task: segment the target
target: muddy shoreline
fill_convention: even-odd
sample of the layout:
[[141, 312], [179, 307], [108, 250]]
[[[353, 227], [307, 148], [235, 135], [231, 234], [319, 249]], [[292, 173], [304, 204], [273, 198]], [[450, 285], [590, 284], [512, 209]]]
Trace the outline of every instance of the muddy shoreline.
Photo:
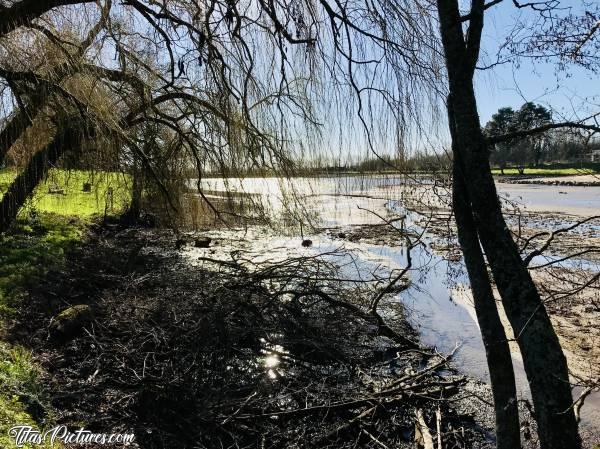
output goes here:
[[[591, 362], [600, 359], [600, 329], [594, 325], [600, 317], [599, 301], [600, 297], [600, 286], [594, 278], [594, 270], [600, 260], [600, 234], [598, 230], [598, 219], [588, 220], [581, 216], [562, 213], [516, 210], [505, 214], [507, 222], [520, 246], [527, 244], [524, 256], [545, 244], [556, 230], [573, 228], [566, 232], [558, 233], [542, 254], [533, 259], [530, 265], [530, 272], [542, 295], [546, 299], [546, 305], [565, 351], [571, 372], [576, 378], [587, 379], [592, 382], [600, 376], [600, 364]], [[456, 230], [448, 208], [440, 208], [432, 215], [430, 208], [423, 208], [423, 204], [412, 204], [422, 215], [420, 223], [427, 224], [429, 232], [441, 239], [431, 247], [449, 261], [460, 261], [461, 253], [456, 240]], [[581, 289], [581, 285], [586, 285], [586, 289]], [[580, 226], [573, 226], [583, 221]], [[587, 285], [588, 279], [593, 281]]]
[[[29, 297], [9, 332], [12, 342], [30, 348], [46, 374], [43, 380], [46, 397], [30, 398], [32, 415], [40, 423], [54, 423], [104, 432], [134, 431], [139, 449], [235, 446], [256, 447], [380, 447], [380, 442], [397, 448], [415, 446], [415, 413], [421, 409], [426, 425], [435, 436], [438, 412], [441, 417], [440, 435], [445, 442], [460, 447], [486, 448], [492, 446], [489, 412], [483, 412], [490, 397], [486, 386], [457, 374], [438, 353], [425, 347], [409, 348], [380, 334], [377, 322], [335, 302], [343, 299], [354, 307], [363, 307], [361, 296], [321, 286], [333, 300], [320, 301], [318, 294], [291, 298], [280, 289], [276, 267], [254, 274], [243, 268], [204, 261], [191, 265], [190, 253], [197, 260], [196, 235], [176, 236], [167, 231], [95, 226], [85, 244], [70, 254], [65, 269], [51, 272], [28, 291]], [[242, 250], [245, 232], [211, 239], [209, 247], [201, 250], [205, 260]], [[93, 313], [65, 334], [51, 331], [57, 314], [75, 305], [86, 305]], [[396, 302], [382, 300], [382, 314], [397, 333], [411, 339], [417, 338]], [[301, 259], [299, 267], [307, 269], [310, 259]], [[306, 292], [310, 286], [298, 284], [295, 290]]]
[[600, 175], [574, 175], [552, 176], [539, 176], [525, 175], [517, 176], [504, 175], [495, 177], [500, 183], [513, 184], [538, 185], [555, 186], [569, 186], [592, 187], [600, 187]]
[[[327, 196], [324, 222], [329, 224], [309, 236], [280, 238], [263, 227], [176, 234], [165, 230], [93, 225], [84, 243], [68, 257], [66, 269], [50, 272], [31, 290], [9, 335], [15, 342], [31, 350], [48, 375], [44, 378], [45, 398], [29, 398], [32, 416], [42, 424], [52, 416], [53, 422], [100, 431], [134, 430], [139, 449], [202, 447], [382, 447], [415, 447], [417, 410], [422, 410], [427, 427], [436, 434], [438, 406], [442, 417], [441, 436], [456, 447], [493, 448], [493, 411], [489, 386], [457, 371], [461, 363], [449, 360], [432, 369], [453, 348], [438, 349], [417, 343], [422, 332], [398, 297], [421, 278], [417, 270], [389, 290], [377, 308], [388, 329], [367, 312], [374, 292], [362, 280], [349, 286], [335, 270], [367, 263], [381, 267], [390, 262], [402, 265], [402, 238], [368, 209], [395, 217], [409, 210], [420, 214], [429, 235], [427, 247], [458, 268], [461, 260], [447, 206], [402, 198], [408, 210], [390, 210], [390, 193], [382, 188], [364, 195]], [[586, 293], [548, 306], [574, 373], [589, 381], [599, 338], [594, 323], [597, 312]], [[555, 227], [582, 217], [535, 211], [508, 211], [509, 221], [522, 239], [527, 239], [551, 225]], [[597, 229], [589, 226], [565, 235], [551, 247], [553, 255], [600, 246]], [[71, 336], [61, 336], [52, 331], [58, 315], [76, 305], [83, 305], [93, 312]], [[526, 396], [520, 399], [525, 447], [536, 447], [534, 426]], [[549, 291], [573, 278], [573, 273], [543, 270], [547, 278], [537, 280]], [[360, 254], [374, 249], [382, 254], [369, 261], [360, 259]], [[598, 436], [585, 431], [586, 448], [596, 444]], [[447, 302], [446, 286], [433, 293]], [[594, 264], [599, 254], [590, 250], [585, 256]], [[314, 241], [314, 247], [301, 245], [304, 238]], [[542, 235], [531, 242], [539, 245], [547, 235]], [[345, 259], [358, 250], [358, 259]], [[394, 258], [386, 249], [396, 248]], [[383, 277], [376, 286], [385, 286]]]

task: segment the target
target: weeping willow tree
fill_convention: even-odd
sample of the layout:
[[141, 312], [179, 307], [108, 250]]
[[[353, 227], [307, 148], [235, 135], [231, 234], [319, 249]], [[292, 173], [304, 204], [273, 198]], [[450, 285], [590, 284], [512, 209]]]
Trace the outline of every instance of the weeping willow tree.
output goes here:
[[[423, 92], [434, 92], [442, 73], [437, 45], [432, 39], [430, 48], [420, 46], [418, 35], [434, 35], [435, 24], [418, 15], [405, 16], [401, 5], [307, 3], [296, 1], [278, 3], [260, 2], [235, 3], [175, 1], [159, 6], [151, 2], [127, 1], [115, 6], [109, 1], [91, 5], [63, 6], [79, 2], [47, 2], [44, 7], [21, 1], [2, 6], [2, 26], [0, 75], [4, 81], [6, 126], [2, 129], [0, 155], [4, 154], [38, 114], [61, 105], [62, 115], [80, 114], [119, 148], [122, 162], [131, 169], [140, 166], [169, 198], [161, 173], [164, 163], [159, 145], [152, 148], [144, 138], [146, 127], [160, 127], [169, 132], [180, 161], [184, 158], [200, 178], [208, 172], [233, 177], [245, 172], [291, 176], [300, 162], [324, 151], [335, 132], [346, 137], [338, 146], [349, 145], [360, 132], [368, 131], [364, 144], [377, 153], [405, 141], [408, 122], [416, 122], [426, 112], [433, 115], [438, 105], [434, 94], [424, 100]], [[102, 88], [110, 118], [98, 112], [93, 100], [74, 91], [73, 80], [84, 77]], [[349, 123], [358, 123], [357, 129], [347, 129]], [[30, 64], [21, 65], [15, 61], [31, 60]], [[40, 42], [39, 48], [30, 45], [32, 41]], [[383, 22], [383, 16], [398, 19]], [[347, 120], [358, 113], [359, 120]]]

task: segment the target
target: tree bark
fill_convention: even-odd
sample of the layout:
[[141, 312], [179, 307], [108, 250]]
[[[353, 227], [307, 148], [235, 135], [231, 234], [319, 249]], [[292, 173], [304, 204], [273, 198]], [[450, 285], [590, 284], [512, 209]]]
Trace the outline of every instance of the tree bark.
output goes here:
[[[22, 135], [28, 127], [32, 125], [34, 119], [43, 108], [47, 101], [49, 93], [45, 86], [41, 83], [28, 92], [20, 86], [15, 87], [11, 82], [11, 88], [15, 97], [21, 97], [21, 107], [15, 111], [11, 118], [0, 132], [0, 167], [5, 161], [5, 157], [11, 148]], [[27, 102], [23, 105], [23, 99], [21, 95], [26, 93]], [[63, 76], [56, 81], [59, 82], [65, 77]]]
[[68, 130], [60, 131], [54, 139], [45, 147], [33, 155], [26, 167], [16, 178], [12, 183], [0, 202], [0, 232], [5, 232], [16, 218], [18, 212], [35, 188], [46, 174], [50, 166], [55, 165], [66, 150], [78, 145], [80, 141], [79, 132], [70, 129]]
[[121, 218], [124, 222], [133, 224], [138, 222], [140, 218], [142, 209], [142, 199], [145, 182], [145, 178], [144, 173], [145, 169], [137, 154], [133, 154], [132, 175], [132, 179], [131, 202], [127, 210]]
[[31, 123], [29, 115], [26, 111], [19, 110], [10, 120], [0, 132], [0, 167], [3, 163], [7, 153], [17, 140]]
[[473, 84], [473, 75], [479, 51], [485, 5], [483, 0], [473, 0], [469, 30], [464, 38], [457, 0], [437, 0], [444, 49], [454, 116], [453, 121], [455, 128], [455, 147], [465, 174], [465, 187], [479, 238], [489, 263], [506, 312], [518, 342], [531, 391], [541, 447], [545, 449], [575, 449], [581, 447], [576, 421], [572, 408], [572, 397], [566, 360], [543, 303], [524, 263], [503, 217], [489, 163], [489, 151], [481, 130]]
[[[481, 248], [475, 223], [469, 203], [469, 197], [466, 186], [466, 178], [457, 149], [453, 144], [453, 209], [457, 225], [459, 242], [462, 250], [469, 277], [475, 309], [486, 353], [486, 357], [494, 401], [496, 432], [496, 448], [501, 449], [518, 449], [520, 445], [520, 431], [517, 396], [514, 373], [509, 345], [505, 330], [499, 315], [484, 257]], [[452, 99], [448, 97], [448, 113], [451, 136], [456, 140]]]
[[21, 0], [14, 3], [10, 6], [0, 6], [0, 37], [23, 25], [24, 25], [39, 17], [43, 14], [54, 8], [59, 6], [83, 3], [90, 3], [96, 0]]

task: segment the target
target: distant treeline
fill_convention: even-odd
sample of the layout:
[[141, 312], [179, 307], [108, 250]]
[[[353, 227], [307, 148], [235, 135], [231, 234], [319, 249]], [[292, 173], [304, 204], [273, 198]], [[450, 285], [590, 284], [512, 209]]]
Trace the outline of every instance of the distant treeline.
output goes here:
[[[566, 128], [559, 128], [536, 134], [513, 139], [495, 144], [490, 150], [490, 161], [492, 165], [501, 169], [513, 167], [521, 169], [539, 167], [542, 163], [546, 166], [551, 163], [578, 164], [600, 160], [600, 140], [589, 136], [579, 131]], [[551, 111], [541, 105], [528, 102], [524, 104], [516, 111], [509, 107], [500, 108], [484, 128], [484, 132], [488, 137], [492, 137], [539, 128], [554, 122]]]
[[[446, 154], [430, 154], [418, 153], [410, 158], [394, 157], [386, 155], [381, 157], [369, 157], [357, 162], [335, 162], [318, 160], [298, 161], [288, 167], [285, 173], [273, 171], [265, 167], [246, 168], [242, 171], [232, 171], [228, 174], [227, 169], [221, 167], [213, 173], [204, 173], [204, 177], [222, 177], [224, 172], [226, 177], [235, 177], [241, 175], [245, 177], [284, 176], [312, 176], [342, 174], [377, 173], [392, 173], [405, 172], [414, 173], [419, 172], [432, 173], [449, 171], [451, 163], [451, 156]], [[197, 177], [197, 172], [191, 168], [188, 173], [190, 178]]]
[[[312, 171], [321, 171], [329, 173], [344, 172], [356, 172], [360, 173], [371, 172], [431, 172], [448, 171], [451, 163], [451, 157], [447, 154], [430, 154], [418, 153], [414, 156], [409, 158], [387, 156], [377, 157], [370, 157], [355, 163], [335, 165], [317, 166], [312, 167]], [[311, 170], [307, 166], [306, 170]]]

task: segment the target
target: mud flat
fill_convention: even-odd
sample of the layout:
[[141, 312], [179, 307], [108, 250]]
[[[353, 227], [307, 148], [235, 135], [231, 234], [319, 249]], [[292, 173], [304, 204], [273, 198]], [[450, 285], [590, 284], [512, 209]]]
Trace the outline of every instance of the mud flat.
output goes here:
[[541, 177], [542, 176], [530, 177], [499, 177], [499, 182], [503, 183], [520, 184], [533, 184], [542, 185], [565, 186], [582, 186], [595, 187], [600, 186], [600, 175], [587, 174], [585, 175], [580, 175], [558, 176], [551, 177], [547, 176]]
[[[600, 375], [600, 330], [597, 325], [600, 318], [600, 216], [599, 197], [587, 193], [600, 191], [594, 188], [570, 187], [568, 193], [560, 194], [555, 186], [511, 186], [501, 185], [501, 193], [507, 204], [506, 215], [507, 221], [520, 247], [529, 242], [523, 256], [544, 245], [555, 231], [559, 231], [542, 255], [536, 256], [530, 264], [530, 272], [544, 300], [568, 361], [573, 383], [575, 399], [588, 388], [595, 392], [588, 396], [582, 414], [593, 435], [592, 441], [599, 441], [600, 403], [597, 382]], [[447, 262], [449, 267], [454, 266], [463, 271], [459, 246], [456, 242], [456, 231], [449, 210], [438, 203], [432, 208], [416, 202], [413, 206], [420, 216], [418, 222], [439, 239], [429, 246]], [[526, 381], [517, 345], [513, 344], [514, 361], [519, 381], [526, 391]], [[468, 280], [462, 280], [467, 283], [465, 288], [453, 297], [467, 309], [472, 310], [472, 299], [468, 290]], [[432, 319], [432, 326], [445, 326], [443, 319]], [[477, 374], [477, 366], [465, 365], [468, 372]], [[504, 323], [508, 333], [512, 331], [505, 317]], [[431, 315], [440, 313], [435, 306]], [[468, 317], [456, 318], [468, 323]], [[582, 188], [587, 195], [578, 196]], [[431, 332], [435, 339], [440, 331]], [[473, 358], [477, 354], [476, 350], [471, 354]]]
[[[314, 185], [311, 193], [320, 192], [314, 207], [327, 231], [327, 240], [323, 242], [311, 235], [318, 248], [331, 248], [332, 242], [357, 253], [357, 258], [386, 266], [401, 267], [406, 263], [403, 239], [381, 221], [405, 216], [404, 225], [411, 221], [419, 228], [427, 228], [427, 251], [422, 251], [409, 275], [413, 287], [398, 295], [408, 311], [409, 319], [426, 344], [449, 352], [455, 343], [461, 342], [462, 346], [454, 360], [456, 368], [485, 380], [487, 376], [485, 354], [479, 335], [468, 284], [449, 208], [449, 193], [446, 186], [430, 182], [416, 183], [398, 178], [367, 180], [363, 186], [356, 178], [332, 187], [330, 179], [322, 186]], [[544, 253], [532, 261], [531, 272], [543, 296], [564, 348], [573, 377], [572, 382], [585, 388], [598, 382], [600, 340], [596, 324], [600, 318], [599, 280], [594, 278], [600, 257], [600, 219], [587, 219], [600, 215], [600, 190], [594, 187], [538, 185], [498, 184], [498, 191], [503, 202], [508, 223], [521, 245], [531, 238], [527, 252], [542, 246], [554, 231], [571, 227], [582, 221], [586, 222], [566, 232], [559, 233]], [[582, 413], [586, 425], [591, 426], [597, 436], [600, 417], [599, 394], [587, 397]], [[513, 345], [517, 369], [523, 395], [527, 396], [527, 384], [517, 347]], [[577, 387], [573, 393], [576, 398], [581, 390]]]
[[[17, 316], [10, 333], [15, 342], [29, 348], [44, 369], [43, 387], [46, 392], [38, 401], [34, 418], [94, 431], [134, 431], [136, 448], [206, 447], [333, 448], [415, 447], [416, 424], [439, 436], [448, 447], [485, 448], [493, 447], [489, 391], [483, 383], [470, 380], [449, 366], [448, 355], [411, 342], [419, 338], [407, 323], [402, 305], [390, 297], [381, 302], [381, 312], [393, 333], [382, 334], [379, 320], [359, 310], [369, 310], [364, 290], [348, 291], [323, 257], [340, 261], [335, 250], [316, 258], [329, 243], [316, 240], [313, 247], [302, 246], [300, 238], [277, 238], [263, 228], [256, 228], [175, 235], [169, 231], [97, 227], [91, 231], [86, 244], [71, 252], [67, 266], [49, 274], [28, 290], [28, 300]], [[90, 308], [91, 318], [66, 334], [48, 334], [53, 318], [72, 306]], [[423, 414], [420, 425], [415, 416]]]

